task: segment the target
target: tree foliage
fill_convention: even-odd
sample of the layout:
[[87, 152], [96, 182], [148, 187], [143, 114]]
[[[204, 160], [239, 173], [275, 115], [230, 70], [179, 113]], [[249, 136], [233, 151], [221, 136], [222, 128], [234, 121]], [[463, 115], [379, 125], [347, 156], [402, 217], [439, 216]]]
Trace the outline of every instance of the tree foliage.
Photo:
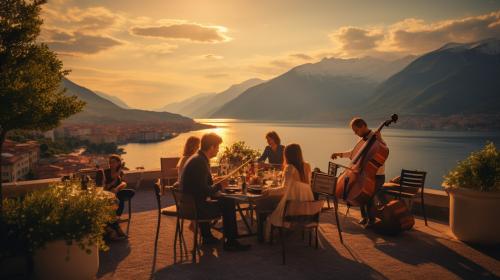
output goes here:
[[1, 134], [13, 129], [23, 129], [46, 130], [56, 127], [62, 119], [66, 118], [82, 110], [85, 104], [74, 96], [66, 96], [61, 85], [61, 79], [69, 72], [63, 69], [62, 63], [46, 44], [37, 41], [42, 23], [40, 15], [41, 7], [47, 0], [26, 1], [22, 0], [1, 0], [0, 5], [0, 114]]
[[[66, 96], [61, 85], [61, 79], [69, 72], [63, 69], [62, 63], [46, 44], [37, 41], [43, 22], [40, 15], [42, 5], [46, 3], [46, 0], [0, 0], [0, 151], [8, 131], [15, 129], [40, 130], [47, 130], [55, 127], [64, 119], [82, 110], [85, 104], [74, 96]], [[1, 186], [0, 180], [0, 200], [2, 199]], [[1, 156], [0, 158], [0, 174], [1, 172]]]

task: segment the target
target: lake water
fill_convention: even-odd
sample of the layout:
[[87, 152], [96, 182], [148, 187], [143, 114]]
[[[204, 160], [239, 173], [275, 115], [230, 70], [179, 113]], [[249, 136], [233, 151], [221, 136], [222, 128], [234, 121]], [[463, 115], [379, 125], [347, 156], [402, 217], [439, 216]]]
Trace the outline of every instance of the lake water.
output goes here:
[[[284, 144], [297, 143], [301, 145], [305, 160], [309, 162], [313, 168], [318, 167], [326, 171], [331, 153], [343, 151], [351, 149], [357, 140], [351, 129], [346, 127], [333, 127], [323, 124], [264, 123], [246, 122], [236, 120], [220, 119], [205, 119], [197, 121], [218, 126], [216, 128], [184, 133], [173, 139], [157, 143], [139, 144], [133, 143], [122, 146], [126, 153], [123, 157], [128, 167], [132, 169], [139, 166], [151, 169], [160, 167], [160, 157], [173, 157], [181, 154], [185, 140], [190, 136], [200, 136], [208, 132], [214, 132], [220, 135], [224, 141], [221, 152], [225, 146], [240, 140], [244, 141], [250, 146], [262, 151], [266, 146], [265, 134], [271, 130], [277, 131]], [[382, 134], [390, 149], [390, 155], [386, 162], [386, 174], [389, 179], [400, 174], [401, 168], [423, 170], [428, 172], [426, 186], [439, 189], [441, 185], [443, 175], [455, 166], [456, 162], [466, 157], [473, 151], [480, 149], [488, 140], [493, 142], [498, 146], [500, 142], [500, 133], [494, 132], [458, 132], [409, 130], [385, 128]], [[347, 163], [347, 160], [343, 159], [338, 163]]]

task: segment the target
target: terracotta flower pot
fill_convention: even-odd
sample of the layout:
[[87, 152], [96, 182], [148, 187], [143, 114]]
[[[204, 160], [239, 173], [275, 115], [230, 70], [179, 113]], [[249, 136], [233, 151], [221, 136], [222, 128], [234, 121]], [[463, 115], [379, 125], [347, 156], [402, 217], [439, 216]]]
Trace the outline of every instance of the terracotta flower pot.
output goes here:
[[75, 243], [69, 246], [62, 240], [49, 242], [45, 248], [39, 249], [35, 252], [34, 259], [34, 271], [36, 279], [72, 279], [83, 280], [94, 279], [99, 267], [99, 254], [97, 245], [93, 246], [90, 254], [79, 248]]
[[488, 244], [495, 244], [500, 243], [500, 224], [498, 220], [500, 216], [500, 192], [481, 192], [473, 190], [453, 187], [447, 187], [446, 190], [450, 196], [450, 227], [454, 235], [460, 240], [473, 243]]

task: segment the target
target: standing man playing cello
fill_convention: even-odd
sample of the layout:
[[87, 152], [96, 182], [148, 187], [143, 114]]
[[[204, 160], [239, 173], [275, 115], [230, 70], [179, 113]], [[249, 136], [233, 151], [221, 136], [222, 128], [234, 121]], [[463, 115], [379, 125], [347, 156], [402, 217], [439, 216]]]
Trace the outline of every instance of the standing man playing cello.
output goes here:
[[[375, 192], [374, 196], [364, 205], [360, 206], [362, 218], [358, 223], [364, 225], [369, 228], [375, 221], [375, 217], [371, 209], [373, 206], [373, 198], [376, 195], [381, 202], [386, 203], [385, 198], [379, 191], [382, 187], [385, 181], [385, 165], [381, 165], [378, 169], [375, 176]], [[352, 160], [353, 158], [362, 147], [368, 138], [374, 134], [372, 130], [368, 128], [367, 124], [362, 118], [356, 117], [351, 120], [350, 126], [355, 134], [361, 138], [352, 150], [346, 152], [338, 153], [333, 153], [330, 157], [334, 160], [339, 157], [342, 158], [348, 158]], [[385, 146], [385, 143], [382, 138], [379, 132], [374, 135], [377, 137], [377, 141], [382, 142]]]

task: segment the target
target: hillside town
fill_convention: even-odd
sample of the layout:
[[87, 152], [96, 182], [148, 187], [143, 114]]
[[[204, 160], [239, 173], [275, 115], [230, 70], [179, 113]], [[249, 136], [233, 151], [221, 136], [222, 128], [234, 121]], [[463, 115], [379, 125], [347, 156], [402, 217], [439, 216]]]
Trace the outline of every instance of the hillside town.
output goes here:
[[154, 123], [150, 124], [139, 123], [137, 124], [125, 124], [107, 125], [85, 124], [78, 124], [64, 125], [53, 130], [46, 132], [45, 135], [49, 138], [53, 139], [58, 138], [76, 138], [80, 140], [87, 140], [91, 143], [114, 143], [118, 144], [135, 143], [143, 143], [156, 142], [170, 139], [178, 135], [178, 133], [183, 131], [186, 128], [173, 126], [171, 123], [161, 124]]
[[171, 124], [154, 124], [148, 125], [140, 124], [116, 125], [112, 126], [106, 125], [75, 124], [73, 125], [64, 125], [52, 130], [43, 133], [31, 132], [50, 141], [69, 139], [78, 140], [82, 143], [88, 143], [88, 147], [75, 149], [75, 151], [47, 156], [42, 154], [41, 150], [42, 144], [35, 140], [21, 141], [6, 140], [2, 150], [2, 182], [12, 182], [37, 179], [56, 178], [73, 174], [82, 169], [106, 165], [107, 154], [115, 152], [103, 152], [93, 147], [106, 144], [116, 145], [130, 143], [147, 143], [163, 141], [176, 137], [182, 129]]
[[6, 140], [2, 152], [2, 182], [13, 182], [37, 179], [58, 178], [76, 173], [82, 169], [105, 165], [106, 161], [105, 155], [82, 155], [83, 150], [68, 154], [61, 154], [50, 157], [42, 157], [40, 149], [40, 144], [36, 141], [29, 141], [25, 143], [21, 143], [9, 140]]

